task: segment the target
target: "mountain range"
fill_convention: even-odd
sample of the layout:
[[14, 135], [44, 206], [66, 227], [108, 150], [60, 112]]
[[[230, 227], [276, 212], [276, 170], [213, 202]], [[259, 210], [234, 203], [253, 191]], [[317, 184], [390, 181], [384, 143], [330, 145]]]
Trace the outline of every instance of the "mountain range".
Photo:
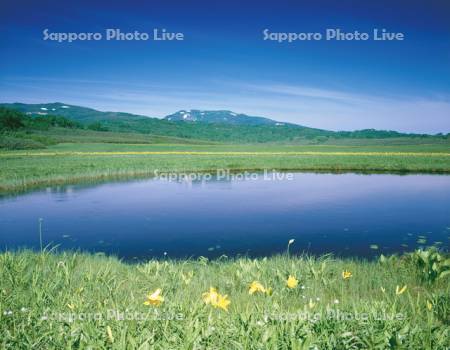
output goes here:
[[198, 122], [203, 123], [218, 124], [220, 123], [232, 125], [260, 125], [283, 126], [297, 126], [299, 125], [280, 122], [267, 118], [256, 116], [251, 116], [240, 113], [235, 113], [231, 111], [225, 110], [210, 111], [204, 110], [182, 110], [167, 116], [163, 119], [170, 121]]
[[[9, 108], [13, 108], [30, 115], [58, 115], [81, 122], [89, 122], [119, 120], [140, 118], [151, 118], [151, 117], [120, 112], [103, 112], [90, 108], [60, 103], [33, 104], [15, 103], [7, 104], [5, 103], [0, 105]], [[296, 124], [280, 122], [267, 118], [256, 116], [251, 116], [226, 110], [218, 110], [214, 111], [202, 110], [181, 110], [165, 117], [161, 119], [163, 120], [174, 122], [183, 122], [238, 125], [256, 125], [287, 126], [297, 127]]]
[[226, 110], [209, 111], [205, 110], [181, 110], [161, 119], [147, 116], [121, 112], [104, 112], [90, 108], [67, 104], [57, 103], [30, 104], [18, 103], [4, 103], [0, 106], [18, 110], [28, 115], [34, 116], [57, 115], [79, 122], [85, 125], [96, 123], [106, 130], [111, 131], [130, 132], [204, 140], [224, 142], [293, 142], [306, 139], [349, 138], [427, 137], [431, 135], [407, 134], [391, 131], [369, 129], [354, 131], [332, 131], [307, 127], [295, 124], [282, 122], [258, 116], [251, 116]]

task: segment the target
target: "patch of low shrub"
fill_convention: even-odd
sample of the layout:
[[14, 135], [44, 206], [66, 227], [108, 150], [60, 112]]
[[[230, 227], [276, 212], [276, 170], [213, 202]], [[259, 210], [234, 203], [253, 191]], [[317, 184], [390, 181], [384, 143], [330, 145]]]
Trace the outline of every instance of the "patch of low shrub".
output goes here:
[[45, 148], [46, 146], [45, 144], [36, 140], [29, 138], [23, 138], [4, 134], [0, 134], [0, 149], [13, 150], [36, 149]]

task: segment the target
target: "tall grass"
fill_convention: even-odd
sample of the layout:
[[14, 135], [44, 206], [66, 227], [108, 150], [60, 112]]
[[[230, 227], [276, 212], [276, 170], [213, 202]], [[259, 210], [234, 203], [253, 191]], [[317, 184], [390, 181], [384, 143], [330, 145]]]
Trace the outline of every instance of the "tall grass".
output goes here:
[[[367, 147], [357, 148], [353, 147], [289, 146], [242, 146], [212, 145], [206, 146], [194, 145], [81, 145], [57, 145], [53, 150], [45, 151], [50, 154], [38, 156], [29, 156], [16, 152], [0, 152], [0, 192], [19, 191], [46, 185], [79, 182], [153, 175], [155, 171], [164, 172], [186, 172], [213, 171], [220, 169], [260, 171], [265, 169], [315, 171], [350, 171], [425, 172], [450, 173], [450, 158], [447, 148], [437, 148], [397, 147]], [[189, 150], [197, 152], [193, 154], [143, 154], [139, 152], [189, 152]], [[205, 149], [222, 154], [204, 153]], [[119, 152], [128, 152], [132, 154], [116, 154]], [[85, 152], [78, 155], [74, 152]], [[238, 152], [251, 152], [249, 154]]]
[[[0, 349], [11, 349], [234, 349], [448, 349], [450, 345], [449, 323], [450, 293], [448, 279], [444, 278], [426, 282], [411, 257], [384, 258], [383, 262], [335, 259], [329, 256], [319, 258], [283, 255], [260, 259], [241, 258], [237, 259], [162, 261], [153, 260], [135, 265], [125, 264], [112, 257], [75, 253], [52, 253], [45, 250], [41, 253], [23, 252], [7, 252], [0, 255]], [[213, 286], [222, 294], [226, 294], [231, 301], [227, 311], [205, 304], [201, 295]], [[162, 288], [163, 302], [158, 306], [143, 305], [147, 294]], [[255, 280], [273, 292], [248, 294], [249, 284]], [[292, 290], [285, 283], [290, 274], [300, 281]], [[342, 279], [343, 270], [351, 272], [352, 278]]]

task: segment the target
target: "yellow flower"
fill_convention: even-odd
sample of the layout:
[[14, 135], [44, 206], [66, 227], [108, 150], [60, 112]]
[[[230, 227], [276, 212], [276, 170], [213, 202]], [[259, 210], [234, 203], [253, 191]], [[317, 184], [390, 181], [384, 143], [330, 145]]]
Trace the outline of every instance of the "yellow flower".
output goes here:
[[144, 303], [146, 305], [150, 305], [159, 306], [164, 300], [164, 299], [161, 294], [162, 290], [158, 288], [156, 291], [150, 294], [148, 294], [147, 299]]
[[352, 273], [349, 271], [346, 270], [342, 272], [342, 276], [344, 280], [347, 279], [348, 279], [352, 277]]
[[294, 277], [295, 276], [290, 275], [286, 282], [287, 286], [287, 287], [292, 289], [296, 287], [297, 287], [299, 281]]
[[431, 311], [433, 306], [431, 302], [428, 300], [427, 299], [426, 305], [428, 310]]
[[266, 290], [262, 284], [257, 281], [254, 281], [250, 284], [249, 289], [249, 294], [251, 295], [257, 292], [266, 293]]
[[206, 292], [202, 294], [202, 297], [205, 303], [214, 305], [217, 304], [219, 294], [218, 293], [216, 288], [210, 287], [210, 288], [209, 292]]
[[109, 327], [108, 325], [106, 329], [108, 338], [111, 343], [114, 343], [114, 339], [111, 328], [110, 329], [110, 325]]
[[400, 295], [406, 291], [407, 287], [407, 285], [404, 285], [400, 290], [400, 288], [397, 284], [396, 289], [396, 295]]
[[218, 294], [218, 298], [217, 302], [214, 306], [218, 308], [220, 308], [226, 311], [228, 311], [228, 307], [231, 302], [228, 298], [228, 296], [226, 295], [221, 296], [223, 295]]
[[206, 292], [202, 294], [203, 301], [207, 304], [211, 304], [212, 306], [216, 308], [220, 308], [226, 311], [228, 311], [228, 307], [231, 302], [228, 298], [228, 296], [219, 294], [216, 288], [210, 287], [210, 288], [209, 292]]

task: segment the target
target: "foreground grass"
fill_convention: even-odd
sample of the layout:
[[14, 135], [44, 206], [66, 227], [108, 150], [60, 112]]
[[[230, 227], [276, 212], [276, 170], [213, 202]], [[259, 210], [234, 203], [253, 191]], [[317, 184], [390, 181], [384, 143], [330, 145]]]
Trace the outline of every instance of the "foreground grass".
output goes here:
[[[333, 259], [329, 257], [317, 258], [280, 256], [255, 260], [243, 258], [238, 259], [163, 261], [151, 261], [135, 265], [125, 264], [114, 258], [74, 253], [55, 254], [47, 253], [39, 254], [26, 252], [0, 254], [0, 347], [4, 349], [67, 349], [71, 348], [112, 349], [392, 349], [448, 349], [450, 345], [449, 319], [450, 303], [450, 288], [447, 280], [426, 281], [412, 262], [405, 258], [388, 259], [383, 263]], [[205, 304], [201, 295], [214, 286], [231, 301], [227, 311]], [[163, 302], [158, 306], [144, 305], [147, 293], [162, 289]], [[249, 284], [258, 281], [273, 292], [248, 295]], [[285, 283], [290, 274], [300, 281], [295, 288], [289, 289]], [[341, 273], [345, 270], [350, 271], [353, 277], [344, 280]]]
[[54, 145], [48, 149], [28, 152], [18, 151], [0, 152], [0, 192], [21, 191], [44, 185], [71, 183], [78, 181], [93, 181], [107, 179], [154, 175], [155, 171], [162, 172], [187, 172], [214, 171], [218, 169], [228, 169], [234, 171], [250, 170], [259, 171], [266, 169], [297, 171], [343, 171], [436, 172], [443, 173], [450, 172], [450, 152], [447, 144], [414, 145], [396, 145], [346, 146], [338, 145], [318, 146], [265, 145], [192, 145], [170, 144], [166, 145], [86, 144], [65, 144]]

